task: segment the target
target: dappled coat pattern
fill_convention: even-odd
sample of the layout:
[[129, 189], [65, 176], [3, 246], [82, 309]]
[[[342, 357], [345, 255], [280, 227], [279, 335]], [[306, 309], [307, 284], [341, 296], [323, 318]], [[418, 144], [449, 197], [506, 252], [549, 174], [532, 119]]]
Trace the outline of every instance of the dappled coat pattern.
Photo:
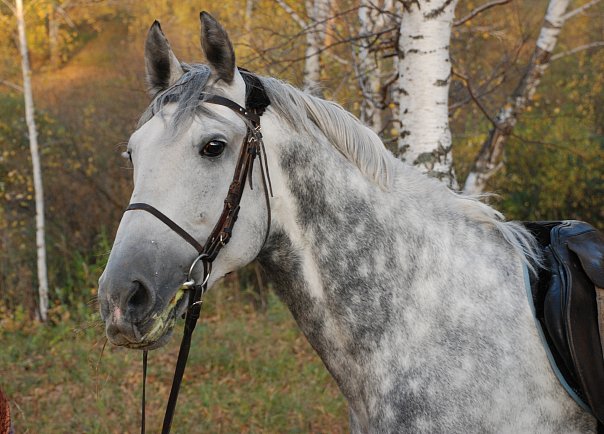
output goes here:
[[[257, 258], [300, 327], [336, 381], [350, 406], [350, 426], [353, 433], [594, 432], [596, 422], [567, 395], [552, 372], [537, 333], [524, 288], [524, 267], [533, 268], [540, 262], [531, 237], [520, 225], [503, 221], [501, 214], [474, 198], [455, 194], [438, 181], [393, 158], [374, 133], [338, 105], [316, 98], [272, 78], [260, 78], [272, 103], [260, 120], [273, 187], [271, 229], [267, 235], [267, 211], [260, 188], [246, 190], [233, 236], [214, 263], [208, 285]], [[134, 163], [134, 189], [132, 201], [150, 203], [202, 240], [206, 238], [222, 207], [238, 149], [247, 129], [243, 121], [230, 111], [200, 101], [201, 92], [223, 95], [243, 106], [247, 89], [235, 65], [232, 47], [224, 29], [207, 14], [202, 14], [202, 45], [211, 65], [187, 65], [178, 63], [157, 24], [152, 27], [147, 47], [147, 72], [154, 99], [130, 141], [128, 150]], [[158, 347], [166, 343], [176, 317], [184, 311], [186, 297], [178, 297], [184, 274], [194, 258], [194, 252], [157, 220], [142, 213], [125, 213], [98, 292], [109, 339], [116, 344], [138, 348]], [[224, 153], [214, 159], [200, 157], [199, 146], [216, 141], [225, 144]], [[258, 164], [252, 176], [254, 186], [262, 185]]]
[[[392, 183], [386, 191], [365, 177], [319, 134], [309, 139], [300, 122], [286, 122], [296, 111], [279, 113], [280, 101], [284, 101], [282, 84], [265, 79], [266, 86], [290, 140], [279, 140], [286, 132], [265, 133], [267, 144], [274, 140], [279, 144], [271, 149], [282, 189], [275, 204], [277, 228], [260, 254], [260, 261], [277, 283], [275, 287], [350, 402], [353, 432], [582, 432], [594, 430], [594, 422], [568, 397], [551, 372], [536, 332], [523, 287], [521, 246], [530, 247], [521, 228], [514, 224], [500, 222], [497, 212], [474, 200], [451, 193], [442, 184], [403, 164], [392, 164]], [[356, 132], [364, 127], [351, 122], [345, 127]], [[290, 101], [308, 96], [288, 95]], [[326, 105], [323, 101], [311, 100], [309, 104]]]

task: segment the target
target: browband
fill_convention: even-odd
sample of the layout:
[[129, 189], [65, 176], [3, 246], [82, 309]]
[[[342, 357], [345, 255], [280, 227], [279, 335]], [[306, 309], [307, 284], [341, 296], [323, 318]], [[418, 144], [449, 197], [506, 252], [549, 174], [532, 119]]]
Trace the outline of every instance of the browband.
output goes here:
[[256, 127], [260, 122], [260, 115], [256, 113], [255, 109], [247, 109], [241, 106], [235, 102], [227, 98], [218, 95], [203, 93], [201, 93], [199, 98], [204, 102], [220, 105], [224, 106], [238, 113], [242, 116], [248, 118]]

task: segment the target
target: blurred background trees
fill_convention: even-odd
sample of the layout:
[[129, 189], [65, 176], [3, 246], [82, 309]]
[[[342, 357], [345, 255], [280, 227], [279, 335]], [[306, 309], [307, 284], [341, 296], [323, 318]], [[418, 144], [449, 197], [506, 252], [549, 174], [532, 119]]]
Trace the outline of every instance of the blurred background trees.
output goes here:
[[[219, 6], [209, 1], [24, 0], [45, 188], [51, 319], [61, 318], [67, 306], [72, 315], [90, 312], [89, 303], [95, 298], [97, 279], [131, 190], [130, 169], [120, 154], [148, 101], [143, 76], [143, 42], [149, 25], [158, 18], [180, 60], [200, 62], [198, 11], [207, 9], [223, 23], [234, 42], [239, 64], [262, 75], [276, 76], [336, 101], [368, 123], [395, 154], [415, 143], [406, 136], [404, 93], [410, 93], [397, 78], [406, 58], [401, 36], [401, 17], [409, 18], [421, 2], [394, 0], [347, 0], [315, 1], [223, 0]], [[534, 220], [572, 218], [586, 220], [604, 229], [604, 157], [604, 1], [571, 0], [565, 12], [578, 11], [563, 24], [549, 66], [508, 136], [497, 160], [497, 169], [486, 180], [485, 188], [502, 196], [494, 205], [510, 219]], [[449, 84], [448, 117], [452, 140], [453, 170], [461, 187], [503, 110], [531, 64], [550, 0], [459, 1], [453, 18], [449, 51], [452, 74], [441, 78]], [[36, 309], [36, 268], [33, 184], [22, 95], [16, 25], [8, 0], [0, 1], [0, 319], [33, 317]], [[254, 268], [243, 271], [226, 283], [250, 289], [258, 284]]]

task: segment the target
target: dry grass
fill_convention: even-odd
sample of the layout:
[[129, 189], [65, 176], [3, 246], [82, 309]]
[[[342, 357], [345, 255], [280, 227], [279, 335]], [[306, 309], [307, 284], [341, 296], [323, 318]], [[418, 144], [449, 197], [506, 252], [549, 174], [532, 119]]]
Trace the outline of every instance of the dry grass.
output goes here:
[[[310, 432], [338, 433], [348, 431], [346, 406], [336, 386], [319, 359], [297, 328], [286, 308], [271, 295], [267, 313], [258, 313], [233, 290], [219, 289], [209, 296], [197, 329], [176, 413], [173, 433], [229, 433]], [[104, 336], [100, 325], [89, 326], [68, 322], [50, 327], [37, 327], [32, 330], [0, 333], [0, 384], [11, 401], [15, 428], [17, 433], [119, 433], [139, 431], [139, 407], [141, 380], [141, 356], [139, 352], [107, 346], [101, 358]], [[148, 432], [156, 432], [160, 428], [179, 343], [179, 332], [168, 346], [149, 355], [147, 422]]]

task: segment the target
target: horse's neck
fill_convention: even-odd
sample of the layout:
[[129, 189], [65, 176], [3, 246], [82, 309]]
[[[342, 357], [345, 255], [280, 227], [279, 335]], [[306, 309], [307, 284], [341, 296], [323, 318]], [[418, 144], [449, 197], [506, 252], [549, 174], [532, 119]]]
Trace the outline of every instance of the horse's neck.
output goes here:
[[260, 258], [271, 275], [282, 283], [285, 279], [289, 284], [277, 290], [288, 292], [281, 294], [297, 317], [298, 297], [309, 296], [314, 300], [323, 302], [325, 307], [342, 318], [343, 311], [357, 324], [359, 319], [350, 317], [357, 314], [363, 317], [368, 309], [378, 309], [383, 292], [375, 289], [393, 288], [393, 278], [398, 281], [408, 279], [408, 275], [417, 271], [417, 260], [410, 257], [435, 248], [441, 237], [443, 214], [425, 203], [430, 201], [423, 189], [419, 174], [407, 167], [398, 167], [393, 191], [384, 191], [366, 177], [329, 144], [308, 141], [299, 136], [288, 137], [288, 141], [283, 141], [284, 134], [279, 134], [271, 141], [271, 135], [266, 132], [268, 151], [272, 158], [270, 169], [275, 195], [272, 201], [273, 223], [272, 235]]
[[[436, 181], [425, 178], [406, 166], [398, 166], [392, 191], [382, 191], [328, 144], [306, 142], [296, 137], [283, 141], [283, 133], [273, 138], [269, 132], [266, 137], [272, 159], [271, 172], [274, 188], [272, 233], [259, 258], [275, 285], [275, 290], [288, 306], [300, 327], [346, 394], [346, 388], [361, 387], [350, 378], [364, 378], [368, 360], [384, 348], [383, 342], [389, 341], [405, 344], [405, 324], [408, 318], [422, 317], [424, 327], [432, 320], [434, 310], [448, 309], [452, 316], [463, 313], [464, 303], [459, 303], [459, 309], [447, 308], [442, 304], [456, 297], [463, 301], [472, 300], [478, 292], [495, 291], [496, 282], [505, 274], [510, 285], [515, 284], [509, 276], [516, 272], [510, 251], [501, 245], [501, 240], [492, 230], [473, 221], [454, 205], [450, 196]], [[412, 335], [413, 345], [422, 346], [418, 335]], [[396, 332], [403, 334], [396, 338], [389, 336]]]
[[[411, 258], [417, 251], [431, 248], [421, 241], [425, 235], [418, 232], [405, 242], [403, 227], [408, 232], [424, 223], [415, 211], [405, 211], [394, 194], [384, 192], [367, 179], [339, 153], [327, 144], [310, 143], [294, 140], [288, 143], [279, 142], [279, 148], [269, 149], [275, 159], [271, 168], [275, 195], [273, 202], [273, 231], [259, 259], [274, 282], [276, 291], [289, 308], [302, 330], [345, 392], [346, 387], [357, 387], [345, 378], [359, 378], [360, 365], [351, 362], [351, 358], [361, 357], [370, 352], [388, 324], [394, 308], [393, 299], [411, 277], [412, 268], [417, 266]], [[407, 221], [416, 218], [417, 222]]]
[[[427, 419], [441, 422], [433, 431], [442, 431], [454, 421], [464, 420], [466, 409], [476, 405], [488, 412], [492, 399], [489, 387], [506, 387], [515, 391], [520, 378], [533, 378], [527, 369], [536, 360], [546, 363], [540, 348], [524, 292], [519, 256], [500, 230], [513, 230], [494, 223], [491, 212], [469, 200], [456, 198], [434, 180], [427, 179], [406, 166], [397, 167], [391, 192], [382, 191], [341, 155], [326, 143], [310, 143], [281, 131], [277, 134], [265, 133], [268, 154], [273, 158], [269, 163], [274, 189], [272, 231], [258, 258], [274, 283], [275, 291], [288, 306], [304, 334], [325, 363], [351, 406], [354, 425], [370, 432], [370, 421], [379, 422], [374, 431], [387, 432], [418, 431]], [[479, 395], [461, 393], [468, 384]], [[487, 390], [482, 403], [474, 400]]]

